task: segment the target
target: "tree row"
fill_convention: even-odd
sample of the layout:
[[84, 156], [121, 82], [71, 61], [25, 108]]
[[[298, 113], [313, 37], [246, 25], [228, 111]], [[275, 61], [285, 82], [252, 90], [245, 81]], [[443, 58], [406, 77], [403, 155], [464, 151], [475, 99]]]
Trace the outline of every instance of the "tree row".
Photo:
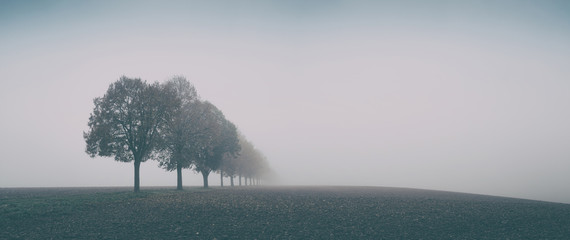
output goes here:
[[208, 177], [211, 172], [220, 172], [223, 187], [223, 176], [230, 177], [232, 187], [237, 176], [240, 184], [243, 176], [246, 185], [259, 184], [270, 172], [265, 156], [249, 141], [240, 133], [232, 122], [226, 119], [223, 113], [211, 103], [200, 99], [194, 86], [183, 77], [175, 77], [163, 83], [148, 83], [139, 79], [133, 79], [123, 76], [117, 81], [111, 84], [104, 96], [94, 99], [94, 108], [88, 121], [89, 130], [83, 134], [86, 144], [86, 152], [91, 156], [113, 157], [117, 162], [134, 162], [134, 192], [140, 192], [140, 164], [150, 159], [158, 161], [158, 165], [168, 171], [177, 171], [177, 189], [182, 190], [182, 169], [190, 169], [202, 174], [204, 187], [208, 187]]

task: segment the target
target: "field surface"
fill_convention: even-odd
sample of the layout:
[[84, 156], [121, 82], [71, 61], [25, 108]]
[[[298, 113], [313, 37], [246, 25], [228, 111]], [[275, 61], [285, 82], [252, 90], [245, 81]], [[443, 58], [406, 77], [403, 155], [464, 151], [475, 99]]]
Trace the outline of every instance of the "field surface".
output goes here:
[[0, 189], [0, 239], [261, 239], [567, 239], [570, 235], [570, 205], [508, 198], [424, 190], [375, 187], [228, 187], [210, 189], [192, 188], [182, 191], [177, 191], [170, 188], [143, 188], [140, 194], [131, 193], [131, 188], [49, 188], [27, 189]]

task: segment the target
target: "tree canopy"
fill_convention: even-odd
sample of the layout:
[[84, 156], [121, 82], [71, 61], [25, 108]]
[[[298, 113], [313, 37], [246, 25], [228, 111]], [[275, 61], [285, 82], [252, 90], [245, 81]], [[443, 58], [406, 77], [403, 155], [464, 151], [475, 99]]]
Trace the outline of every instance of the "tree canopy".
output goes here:
[[167, 122], [162, 133], [164, 141], [162, 142], [161, 149], [159, 156], [159, 166], [168, 171], [177, 170], [177, 189], [182, 190], [182, 168], [190, 168], [196, 152], [196, 145], [198, 141], [198, 137], [204, 130], [203, 121], [201, 121], [203, 113], [198, 97], [197, 93], [193, 85], [187, 81], [184, 77], [175, 77], [165, 83], [163, 88], [175, 93], [177, 101], [180, 105], [178, 109]]
[[206, 130], [201, 136], [201, 140], [198, 147], [198, 153], [196, 156], [195, 161], [194, 170], [202, 174], [204, 181], [204, 187], [208, 187], [207, 177], [211, 172], [219, 169], [225, 155], [235, 155], [239, 150], [239, 141], [237, 138], [237, 130], [234, 124], [227, 120], [221, 111], [208, 101], [203, 102], [204, 112], [203, 119], [206, 123]]
[[94, 99], [95, 107], [88, 121], [89, 131], [84, 133], [84, 138], [87, 144], [86, 151], [91, 157], [99, 156], [112, 157], [117, 161], [126, 162], [134, 161], [135, 175], [134, 191], [138, 193], [140, 184], [139, 173], [140, 163], [148, 160], [155, 151], [162, 140], [160, 132], [166, 123], [178, 109], [179, 104], [172, 91], [168, 91], [157, 83], [149, 84], [139, 79], [133, 79], [122, 76], [117, 82], [110, 85], [104, 97]]

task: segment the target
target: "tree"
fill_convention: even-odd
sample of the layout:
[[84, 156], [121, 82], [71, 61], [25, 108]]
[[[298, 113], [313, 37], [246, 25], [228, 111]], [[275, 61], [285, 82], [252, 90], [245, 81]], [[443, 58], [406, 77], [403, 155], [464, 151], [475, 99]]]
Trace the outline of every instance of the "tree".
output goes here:
[[227, 154], [236, 154], [239, 150], [239, 142], [237, 138], [237, 130], [234, 124], [228, 121], [220, 110], [218, 109], [212, 104], [208, 102], [203, 102], [204, 106], [204, 118], [201, 120], [206, 122], [206, 130], [200, 137], [201, 140], [197, 143], [198, 149], [195, 159], [194, 166], [194, 170], [202, 174], [205, 188], [208, 188], [208, 177], [211, 172], [219, 169], [223, 158]]
[[86, 142], [86, 152], [92, 157], [98, 156], [109, 157], [114, 156], [115, 161], [126, 162], [134, 162], [134, 192], [140, 192], [140, 182], [139, 171], [141, 163], [151, 158], [161, 140], [160, 132], [168, 119], [170, 119], [179, 104], [174, 93], [163, 88], [157, 83], [150, 85], [139, 79], [132, 79], [124, 76], [110, 86], [103, 97], [94, 99], [95, 106], [88, 123], [89, 131], [84, 133], [84, 138]]
[[248, 178], [249, 180], [249, 185], [253, 185], [255, 183], [259, 184], [260, 180], [270, 177], [271, 171], [267, 162], [266, 158], [251, 142], [246, 139], [246, 137], [240, 134], [239, 136], [240, 152], [234, 160], [233, 164], [235, 165], [235, 173], [233, 173], [238, 175], [240, 186], [241, 184], [241, 178], [244, 177], [245, 185], [248, 185]]
[[[220, 165], [219, 170], [221, 178], [221, 182], [223, 185], [223, 176], [225, 175], [233, 177], [234, 171], [232, 164], [232, 160], [236, 158], [240, 150], [239, 140], [238, 138], [237, 129], [234, 124], [229, 121], [224, 122], [223, 130], [220, 142], [215, 150], [217, 153], [216, 157], [220, 159]], [[233, 187], [233, 180], [232, 185]]]
[[221, 186], [223, 186], [223, 175], [227, 176], [231, 178], [231, 184], [233, 187], [233, 177], [235, 174], [235, 160], [238, 155], [241, 148], [239, 141], [237, 129], [235, 125], [229, 121], [226, 121], [224, 127], [224, 132], [219, 146], [220, 148], [220, 165], [218, 169], [221, 179]]
[[244, 176], [244, 184], [247, 185], [247, 181], [246, 177], [248, 177], [250, 172], [252, 158], [253, 160], [256, 156], [256, 150], [254, 146], [244, 135], [240, 134], [239, 137], [239, 143], [241, 147], [241, 151], [239, 153], [237, 157], [234, 161], [235, 166], [235, 171], [238, 176], [239, 180], [239, 184], [241, 187], [241, 180]]
[[233, 161], [234, 168], [234, 172], [238, 177], [238, 183], [240, 187], [242, 184], [242, 178], [245, 165], [245, 163], [244, 165], [245, 159], [249, 158], [250, 155], [253, 150], [253, 145], [246, 139], [244, 135], [240, 133], [238, 136], [240, 147], [240, 151], [236, 158]]
[[234, 178], [236, 174], [236, 172], [238, 161], [238, 155], [240, 154], [231, 155], [233, 154], [225, 154], [222, 159], [219, 171], [221, 179], [221, 185], [223, 188], [223, 177], [225, 176], [230, 178], [230, 183], [233, 188], [234, 185]]
[[198, 141], [197, 136], [202, 130], [200, 119], [203, 114], [201, 110], [197, 93], [193, 85], [183, 77], [175, 77], [164, 84], [164, 88], [175, 93], [177, 99], [180, 104], [180, 110], [173, 114], [171, 119], [166, 124], [163, 132], [164, 140], [159, 156], [159, 166], [169, 171], [177, 170], [177, 189], [182, 191], [182, 169], [191, 167], [193, 157], [195, 150], [195, 142]]

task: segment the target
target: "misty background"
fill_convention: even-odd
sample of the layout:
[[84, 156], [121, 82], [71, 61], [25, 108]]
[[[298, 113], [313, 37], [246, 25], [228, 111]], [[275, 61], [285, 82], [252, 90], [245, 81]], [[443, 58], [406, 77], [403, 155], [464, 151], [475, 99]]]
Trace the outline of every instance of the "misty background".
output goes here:
[[[132, 186], [133, 164], [116, 162], [111, 158], [89, 158], [82, 135], [94, 106], [93, 99], [102, 96], [110, 84], [124, 75], [150, 81], [164, 81], [175, 75], [183, 75], [195, 86], [202, 98], [211, 101], [266, 155], [283, 185], [357, 185], [420, 188], [486, 194], [570, 203], [570, 80], [570, 2], [566, 1], [161, 1], [9, 1], [0, 1], [0, 187]], [[176, 174], [157, 167], [157, 161], [148, 161], [141, 166], [141, 186], [176, 186]], [[201, 176], [185, 169], [184, 185], [201, 185]], [[210, 185], [219, 184], [219, 175], [211, 174]]]

